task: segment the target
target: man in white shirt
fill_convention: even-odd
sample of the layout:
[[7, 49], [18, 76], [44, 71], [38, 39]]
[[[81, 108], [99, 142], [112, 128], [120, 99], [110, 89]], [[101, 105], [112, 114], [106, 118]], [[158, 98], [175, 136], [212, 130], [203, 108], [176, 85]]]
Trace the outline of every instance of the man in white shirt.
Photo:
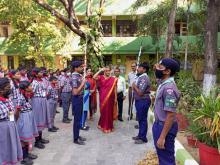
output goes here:
[[120, 70], [119, 68], [115, 68], [114, 72], [115, 76], [116, 77], [118, 78], [117, 85], [117, 93], [118, 109], [118, 120], [122, 122], [123, 122], [122, 114], [123, 112], [123, 101], [125, 100], [126, 96], [126, 82], [124, 77], [120, 76]]
[[129, 100], [129, 107], [128, 111], [129, 119], [132, 119], [133, 117], [132, 107], [133, 108], [132, 106], [134, 101], [134, 97], [132, 97], [132, 85], [135, 80], [136, 74], [136, 69], [137, 65], [136, 63], [132, 63], [131, 67], [132, 71], [128, 74], [128, 84], [129, 88], [128, 92]]

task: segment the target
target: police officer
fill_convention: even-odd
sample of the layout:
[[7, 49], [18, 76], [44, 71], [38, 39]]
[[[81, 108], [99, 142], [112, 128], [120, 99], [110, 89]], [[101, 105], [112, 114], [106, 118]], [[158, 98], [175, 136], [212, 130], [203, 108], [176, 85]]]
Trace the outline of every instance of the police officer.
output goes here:
[[139, 126], [139, 131], [138, 136], [132, 138], [134, 141], [135, 139], [135, 144], [142, 144], [147, 143], [147, 128], [148, 130], [147, 118], [148, 110], [151, 104], [150, 93], [150, 80], [147, 74], [149, 67], [148, 63], [143, 63], [138, 66], [138, 71], [137, 69], [138, 75], [137, 73], [138, 78], [137, 78], [136, 82], [133, 83], [132, 86], [134, 93], [135, 104]]
[[160, 165], [175, 165], [175, 158], [174, 153], [175, 155], [174, 146], [175, 138], [177, 134], [178, 130], [178, 125], [176, 121], [176, 110], [177, 106], [180, 96], [180, 94], [175, 83], [174, 78], [175, 73], [179, 71], [180, 67], [178, 62], [171, 58], [163, 58], [160, 63], [155, 65], [155, 73], [156, 77], [160, 80], [161, 84], [159, 86], [156, 94], [156, 98], [154, 107], [155, 117], [155, 121], [153, 125], [153, 135], [155, 147], [157, 151], [158, 156]]
[[81, 145], [85, 145], [85, 143], [86, 139], [80, 136], [79, 137], [80, 127], [80, 122], [82, 117], [83, 107], [83, 94], [84, 86], [86, 82], [86, 80], [82, 78], [83, 68], [83, 63], [80, 61], [73, 61], [72, 64], [73, 73], [72, 76], [72, 89], [73, 87], [72, 94], [72, 111], [74, 116], [73, 129], [73, 139], [75, 144]]

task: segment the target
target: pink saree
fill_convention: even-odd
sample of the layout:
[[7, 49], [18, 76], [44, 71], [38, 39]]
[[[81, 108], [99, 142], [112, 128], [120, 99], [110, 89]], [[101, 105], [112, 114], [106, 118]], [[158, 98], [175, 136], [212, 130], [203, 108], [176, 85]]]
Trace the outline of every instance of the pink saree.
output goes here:
[[100, 104], [100, 119], [98, 124], [98, 128], [102, 130], [105, 133], [109, 133], [113, 131], [113, 120], [116, 119], [117, 119], [117, 104], [116, 99], [117, 101], [116, 94], [117, 79], [113, 77], [107, 78], [101, 75], [99, 78], [99, 82], [100, 90], [99, 88]]

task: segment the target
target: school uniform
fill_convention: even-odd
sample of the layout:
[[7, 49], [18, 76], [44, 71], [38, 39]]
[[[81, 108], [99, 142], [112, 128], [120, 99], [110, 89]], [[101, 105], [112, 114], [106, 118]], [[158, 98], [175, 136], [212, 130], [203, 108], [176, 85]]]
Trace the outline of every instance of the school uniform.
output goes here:
[[1, 97], [0, 100], [0, 164], [3, 165], [13, 165], [18, 163], [23, 158], [22, 149], [19, 136], [17, 129], [16, 122], [15, 124], [14, 114], [15, 108], [11, 100], [10, 99], [6, 99]]
[[10, 97], [11, 101], [12, 101], [15, 108], [17, 109], [20, 107], [18, 106], [19, 102], [20, 92], [18, 87], [19, 85], [18, 81], [15, 85], [14, 83], [11, 79], [10, 81], [11, 89], [11, 93], [9, 97]]
[[63, 111], [63, 121], [65, 121], [69, 119], [69, 117], [68, 119], [70, 105], [72, 93], [71, 78], [72, 77], [66, 76], [62, 76], [61, 80], [60, 81], [60, 86], [62, 90], [61, 92], [61, 96]]
[[83, 100], [83, 111], [81, 121], [81, 128], [85, 127], [85, 122], [86, 122], [89, 109], [90, 92], [90, 83], [88, 82], [86, 82], [84, 91]]
[[47, 90], [43, 81], [44, 80], [38, 80], [34, 79], [32, 83], [33, 92], [34, 94], [31, 101], [33, 113], [34, 113], [34, 117], [37, 125], [38, 131], [41, 131], [45, 129], [43, 128], [51, 128], [51, 124], [50, 115], [47, 103], [47, 99], [46, 96]]
[[26, 142], [33, 142], [34, 138], [39, 136], [36, 122], [34, 116], [33, 112], [32, 111], [32, 107], [28, 100], [27, 101], [23, 95], [24, 94], [20, 94], [19, 101], [20, 113], [19, 117], [17, 121], [17, 125], [19, 136], [21, 141]]
[[156, 95], [155, 103], [154, 107], [155, 117], [155, 121], [152, 128], [153, 134], [154, 142], [158, 156], [160, 165], [175, 165], [175, 155], [174, 157], [175, 151], [175, 138], [177, 134], [178, 130], [178, 125], [175, 118], [171, 128], [168, 133], [165, 140], [165, 149], [159, 149], [157, 146], [157, 142], [160, 136], [163, 129], [167, 114], [167, 112], [172, 112], [176, 113], [176, 110], [178, 102], [180, 97], [180, 93], [177, 88], [173, 76], [165, 81], [162, 82], [159, 86]]
[[147, 134], [148, 124], [147, 122], [148, 110], [151, 104], [150, 93], [150, 81], [148, 75], [145, 73], [144, 73], [138, 77], [135, 83], [137, 87], [143, 95], [144, 96], [139, 96], [135, 90], [134, 90], [135, 108], [136, 106], [137, 115], [139, 126], [139, 132], [137, 138], [137, 140], [142, 140], [143, 142], [147, 142]]
[[[74, 114], [73, 131], [73, 135], [74, 141], [77, 141], [79, 139], [80, 127], [80, 122], [82, 117], [83, 107], [83, 90], [77, 95], [73, 95], [72, 98], [72, 113]], [[81, 86], [82, 80], [82, 75], [78, 74], [80, 73], [74, 72], [72, 75], [72, 88], [79, 88], [80, 84]]]
[[54, 123], [56, 112], [58, 100], [58, 88], [57, 86], [53, 86], [51, 83], [48, 87], [48, 92], [47, 96], [48, 102], [48, 107], [50, 111], [51, 126], [54, 127]]

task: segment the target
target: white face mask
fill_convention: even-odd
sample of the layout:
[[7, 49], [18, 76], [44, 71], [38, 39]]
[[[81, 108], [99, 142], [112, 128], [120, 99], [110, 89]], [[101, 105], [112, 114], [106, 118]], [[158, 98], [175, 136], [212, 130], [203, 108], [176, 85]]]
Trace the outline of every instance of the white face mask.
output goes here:
[[71, 72], [69, 72], [68, 71], [67, 76], [70, 76], [71, 74]]
[[61, 75], [65, 75], [65, 73], [63, 72], [61, 72]]

